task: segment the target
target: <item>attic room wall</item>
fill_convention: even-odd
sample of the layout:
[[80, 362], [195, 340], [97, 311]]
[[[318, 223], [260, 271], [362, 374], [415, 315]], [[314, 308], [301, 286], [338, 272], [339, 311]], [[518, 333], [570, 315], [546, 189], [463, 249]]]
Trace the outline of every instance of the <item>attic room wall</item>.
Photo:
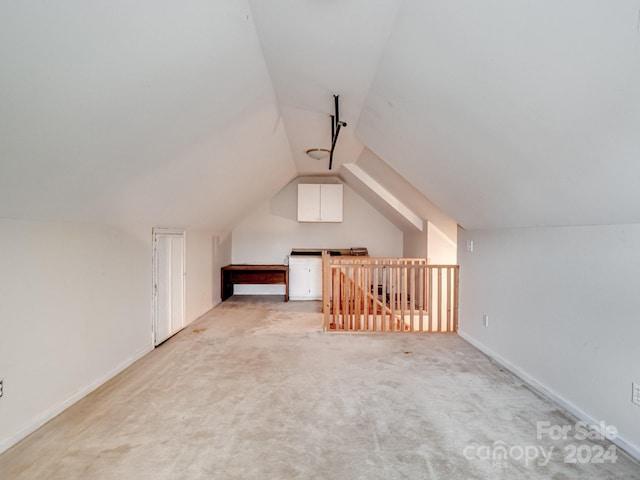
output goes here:
[[402, 255], [403, 240], [401, 231], [387, 220], [349, 187], [344, 185], [344, 214], [342, 223], [297, 223], [297, 183], [339, 183], [338, 179], [313, 177], [295, 179], [285, 187], [268, 202], [264, 203], [233, 229], [232, 250], [233, 263], [267, 263], [282, 264], [292, 248], [346, 248], [363, 246], [368, 248], [370, 255], [395, 257]]
[[[631, 382], [640, 382], [640, 349], [636, 346], [640, 334], [638, 286], [640, 282], [640, 224], [604, 226], [459, 231], [460, 293], [460, 335], [553, 397], [576, 415], [593, 425], [602, 420], [618, 429], [620, 443], [640, 459], [640, 408], [631, 403]], [[473, 252], [466, 252], [466, 240], [474, 240]], [[489, 327], [483, 327], [483, 314], [489, 315]]]
[[427, 234], [426, 230], [421, 232], [403, 232], [403, 252], [402, 256], [408, 258], [428, 258], [427, 253]]
[[186, 263], [187, 279], [186, 284], [187, 308], [187, 321], [191, 322], [208, 311], [220, 302], [220, 268], [231, 263], [231, 233], [218, 234], [210, 230], [197, 229], [187, 231], [187, 253]]
[[431, 264], [450, 265], [457, 264], [457, 235], [453, 239], [446, 235], [437, 227], [431, 222], [425, 222], [427, 233], [427, 256]]
[[4, 241], [0, 253], [0, 262], [3, 266], [0, 277], [2, 332], [0, 336], [0, 372], [5, 385], [0, 416], [0, 451], [5, 449], [151, 349], [150, 314], [151, 282], [150, 234], [140, 231], [127, 231], [104, 227], [63, 223], [0, 220], [0, 235]]
[[457, 262], [457, 244], [445, 235], [431, 222], [425, 221], [425, 231], [421, 232], [404, 232], [403, 237], [403, 256], [410, 258], [428, 258], [431, 264], [440, 265], [455, 265]]
[[[0, 251], [0, 279], [2, 332], [0, 336], [0, 376], [4, 381], [4, 394], [0, 411], [0, 453], [119, 372], [152, 349], [152, 315], [151, 311], [152, 249], [151, 227], [121, 228], [83, 224], [6, 220], [0, 220], [0, 235], [3, 247]], [[217, 244], [211, 231], [187, 231], [187, 321], [192, 321], [210, 308], [217, 300], [219, 266], [230, 262], [230, 236], [219, 236]]]

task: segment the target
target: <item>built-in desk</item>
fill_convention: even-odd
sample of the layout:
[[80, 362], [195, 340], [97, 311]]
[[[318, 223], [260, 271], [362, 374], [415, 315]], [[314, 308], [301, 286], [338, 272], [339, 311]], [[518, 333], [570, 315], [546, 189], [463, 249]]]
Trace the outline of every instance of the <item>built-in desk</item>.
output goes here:
[[233, 295], [233, 284], [285, 284], [285, 302], [289, 302], [289, 267], [286, 265], [257, 265], [237, 264], [235, 265], [229, 265], [221, 268], [221, 300], [224, 301]]

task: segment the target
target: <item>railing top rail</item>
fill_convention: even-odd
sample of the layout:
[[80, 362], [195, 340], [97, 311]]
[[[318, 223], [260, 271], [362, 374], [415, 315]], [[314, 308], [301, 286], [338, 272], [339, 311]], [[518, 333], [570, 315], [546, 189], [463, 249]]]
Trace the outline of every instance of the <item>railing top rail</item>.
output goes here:
[[329, 257], [332, 264], [341, 263], [350, 263], [354, 262], [367, 264], [372, 263], [383, 263], [387, 262], [404, 263], [413, 263], [428, 264], [428, 259], [424, 258], [395, 257], [374, 257], [352, 256], [342, 256], [338, 257]]
[[441, 264], [437, 265], [431, 264], [390, 264], [386, 263], [382, 264], [364, 263], [330, 263], [330, 268], [337, 269], [344, 267], [358, 267], [374, 269], [375, 268], [386, 268], [391, 267], [396, 268], [419, 269], [430, 269], [434, 270], [439, 269], [446, 269], [448, 268], [459, 269], [459, 265], [455, 264]]

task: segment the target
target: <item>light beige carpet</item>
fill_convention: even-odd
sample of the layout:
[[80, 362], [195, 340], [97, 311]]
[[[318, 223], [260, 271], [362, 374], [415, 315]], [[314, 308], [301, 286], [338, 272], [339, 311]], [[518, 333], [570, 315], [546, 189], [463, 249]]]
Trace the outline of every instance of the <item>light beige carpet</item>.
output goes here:
[[[551, 402], [533, 392], [456, 335], [322, 333], [318, 302], [282, 302], [280, 298], [234, 297], [218, 307], [0, 457], [0, 479], [376, 479], [640, 479], [640, 466], [618, 449], [616, 461], [594, 462], [599, 451], [612, 453], [607, 441], [554, 440], [547, 434], [538, 435], [538, 421], [550, 426], [575, 426], [576, 422]], [[580, 448], [580, 461], [571, 464], [571, 448]]]

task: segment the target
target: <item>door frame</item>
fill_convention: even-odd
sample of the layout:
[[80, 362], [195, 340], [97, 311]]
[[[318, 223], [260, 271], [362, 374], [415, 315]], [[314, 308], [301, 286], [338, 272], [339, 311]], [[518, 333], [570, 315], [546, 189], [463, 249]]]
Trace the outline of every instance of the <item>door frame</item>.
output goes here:
[[156, 348], [156, 333], [158, 317], [158, 263], [157, 241], [159, 236], [168, 235], [181, 236], [183, 240], [182, 257], [183, 272], [181, 276], [182, 280], [182, 314], [183, 320], [186, 326], [186, 244], [187, 240], [186, 235], [186, 230], [175, 228], [158, 228], [154, 227], [152, 230], [152, 315], [151, 338], [153, 347]]

